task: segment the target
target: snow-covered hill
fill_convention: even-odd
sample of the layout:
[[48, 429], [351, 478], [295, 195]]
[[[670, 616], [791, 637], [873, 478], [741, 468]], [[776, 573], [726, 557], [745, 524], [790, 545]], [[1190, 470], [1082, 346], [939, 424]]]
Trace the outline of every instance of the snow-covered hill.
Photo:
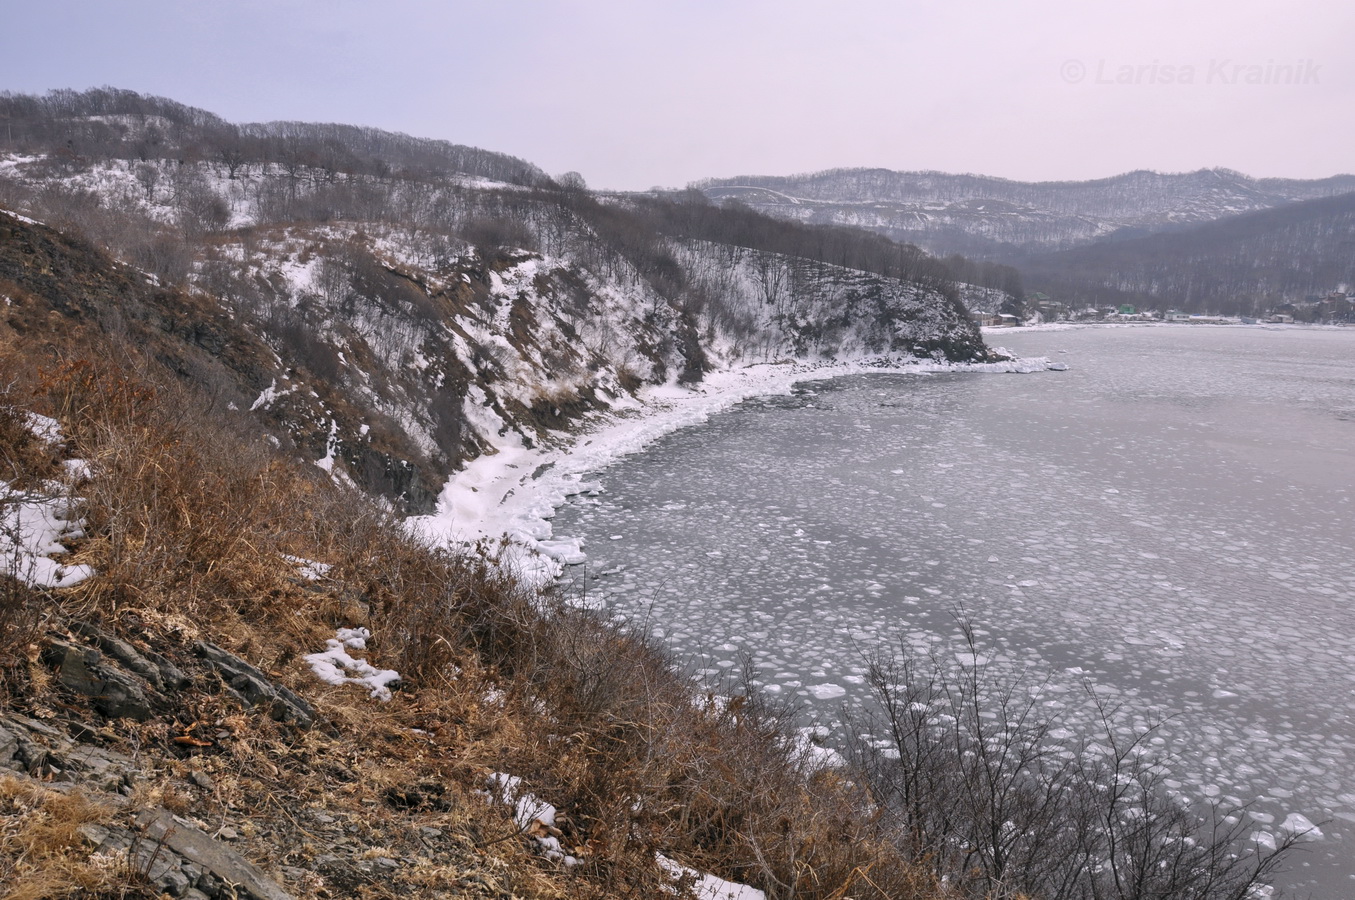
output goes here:
[[959, 252], [998, 259], [1026, 249], [1040, 251], [1068, 248], [1115, 234], [1133, 235], [1210, 221], [1293, 202], [1355, 191], [1355, 176], [1343, 175], [1321, 180], [1255, 179], [1223, 168], [1176, 174], [1139, 171], [1094, 181], [1029, 183], [990, 177], [929, 172], [898, 172], [880, 169], [841, 169], [786, 177], [751, 176], [703, 181], [697, 186], [713, 200], [734, 199], [766, 213], [799, 221], [843, 224], [869, 228], [938, 253]]

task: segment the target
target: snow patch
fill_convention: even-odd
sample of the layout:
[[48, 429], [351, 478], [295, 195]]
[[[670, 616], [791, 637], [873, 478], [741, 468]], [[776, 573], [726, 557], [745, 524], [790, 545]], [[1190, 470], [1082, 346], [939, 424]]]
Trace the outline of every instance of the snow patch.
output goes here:
[[729, 881], [696, 870], [683, 865], [661, 854], [656, 854], [656, 861], [676, 882], [690, 886], [692, 896], [700, 900], [766, 900], [766, 894], [762, 891], [747, 885]]
[[338, 630], [335, 638], [327, 640], [327, 650], [304, 656], [305, 660], [319, 679], [331, 685], [358, 684], [368, 689], [373, 698], [387, 703], [391, 698], [390, 685], [401, 680], [399, 673], [393, 670], [379, 670], [364, 660], [355, 659], [348, 653], [348, 649], [366, 649], [366, 641], [371, 635], [366, 628]]

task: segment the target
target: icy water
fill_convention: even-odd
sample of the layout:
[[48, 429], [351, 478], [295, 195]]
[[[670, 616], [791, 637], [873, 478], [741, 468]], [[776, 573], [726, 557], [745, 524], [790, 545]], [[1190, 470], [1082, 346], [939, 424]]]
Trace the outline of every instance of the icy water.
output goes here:
[[588, 563], [569, 572], [575, 589], [613, 614], [647, 626], [704, 677], [715, 678], [750, 658], [764, 690], [802, 703], [807, 719], [839, 730], [845, 710], [866, 704], [864, 655], [880, 647], [943, 645], [955, 637], [954, 610], [964, 607], [994, 665], [1053, 672], [1051, 707], [1077, 728], [1091, 726], [1091, 695], [1127, 709], [1124, 727], [1165, 716], [1154, 740], [1170, 757], [1171, 785], [1189, 797], [1251, 804], [1257, 830], [1277, 831], [1294, 813], [1320, 825], [1324, 837], [1296, 856], [1281, 886], [1328, 900], [1355, 896], [1355, 345], [1355, 331], [1272, 330], [1194, 326], [1019, 333], [989, 338], [1022, 354], [1066, 361], [1070, 371], [1022, 375], [865, 376], [804, 384], [796, 396], [749, 402], [599, 473], [604, 491], [559, 510], [555, 533], [585, 538]]

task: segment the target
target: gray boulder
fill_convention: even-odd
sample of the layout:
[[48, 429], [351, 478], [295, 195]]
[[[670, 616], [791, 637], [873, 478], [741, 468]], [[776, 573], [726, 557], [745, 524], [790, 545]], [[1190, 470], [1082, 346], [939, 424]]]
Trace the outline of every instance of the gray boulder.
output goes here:
[[80, 825], [78, 830], [88, 843], [103, 852], [127, 856], [138, 871], [143, 872], [155, 887], [172, 897], [207, 898], [214, 900], [293, 900], [292, 896], [249, 861], [187, 821], [162, 808], [143, 810], [135, 819], [134, 829], [93, 824]]

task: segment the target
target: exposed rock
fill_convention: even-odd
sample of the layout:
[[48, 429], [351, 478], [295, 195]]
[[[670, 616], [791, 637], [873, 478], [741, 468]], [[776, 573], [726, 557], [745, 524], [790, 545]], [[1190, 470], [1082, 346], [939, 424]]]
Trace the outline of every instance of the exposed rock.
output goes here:
[[193, 648], [195, 653], [206, 661], [221, 677], [229, 692], [247, 706], [264, 706], [273, 720], [296, 725], [302, 728], [309, 728], [314, 724], [315, 712], [309, 704], [289, 689], [271, 681], [260, 670], [218, 646], [205, 642], [196, 642]]
[[[176, 854], [200, 868], [206, 876], [209, 872], [218, 884], [229, 886], [236, 894], [262, 900], [291, 900], [291, 895], [242, 856], [166, 810], [148, 810], [137, 817], [137, 823], [151, 841], [161, 842]], [[200, 878], [196, 887], [200, 887], [205, 878]]]
[[121, 828], [88, 823], [78, 826], [77, 830], [86, 841], [100, 852], [125, 858], [132, 870], [143, 874], [151, 884], [172, 896], [180, 896], [192, 886], [181, 871], [181, 860], [171, 853], [166, 852], [156, 840], [146, 840], [143, 835]]
[[102, 655], [98, 650], [78, 645], [50, 636], [44, 643], [42, 655], [44, 660], [58, 670], [58, 681], [72, 691], [92, 698], [95, 707], [109, 717], [144, 720], [150, 717], [152, 710], [146, 691], [135, 677], [102, 662]]
[[292, 900], [291, 895], [241, 855], [214, 840], [195, 826], [162, 808], [144, 810], [136, 817], [134, 829], [94, 824], [82, 824], [77, 831], [100, 852], [125, 855], [137, 871], [144, 872], [154, 887], [173, 897], [214, 900]]
[[74, 622], [70, 627], [73, 632], [92, 641], [102, 652], [144, 679], [157, 690], [178, 690], [189, 684], [190, 678], [166, 658], [150, 650], [143, 650], [87, 622]]
[[137, 766], [136, 762], [124, 753], [73, 739], [71, 735], [49, 727], [38, 721], [13, 713], [0, 713], [0, 766], [26, 774], [54, 779], [47, 784], [50, 789], [61, 790], [67, 779], [75, 779], [87, 786], [116, 795], [127, 792], [132, 786]]
[[0, 767], [11, 767], [20, 750], [19, 738], [14, 734], [0, 725]]
[[132, 787], [136, 763], [131, 757], [113, 750], [84, 744], [76, 744], [63, 754], [62, 760], [68, 768], [82, 773], [81, 781], [105, 791], [116, 792]]
[[120, 663], [125, 667], [148, 681], [156, 689], [163, 688], [163, 680], [159, 668], [150, 662], [131, 644], [107, 633], [87, 622], [76, 622], [71, 625], [72, 631], [94, 642], [103, 653]]

